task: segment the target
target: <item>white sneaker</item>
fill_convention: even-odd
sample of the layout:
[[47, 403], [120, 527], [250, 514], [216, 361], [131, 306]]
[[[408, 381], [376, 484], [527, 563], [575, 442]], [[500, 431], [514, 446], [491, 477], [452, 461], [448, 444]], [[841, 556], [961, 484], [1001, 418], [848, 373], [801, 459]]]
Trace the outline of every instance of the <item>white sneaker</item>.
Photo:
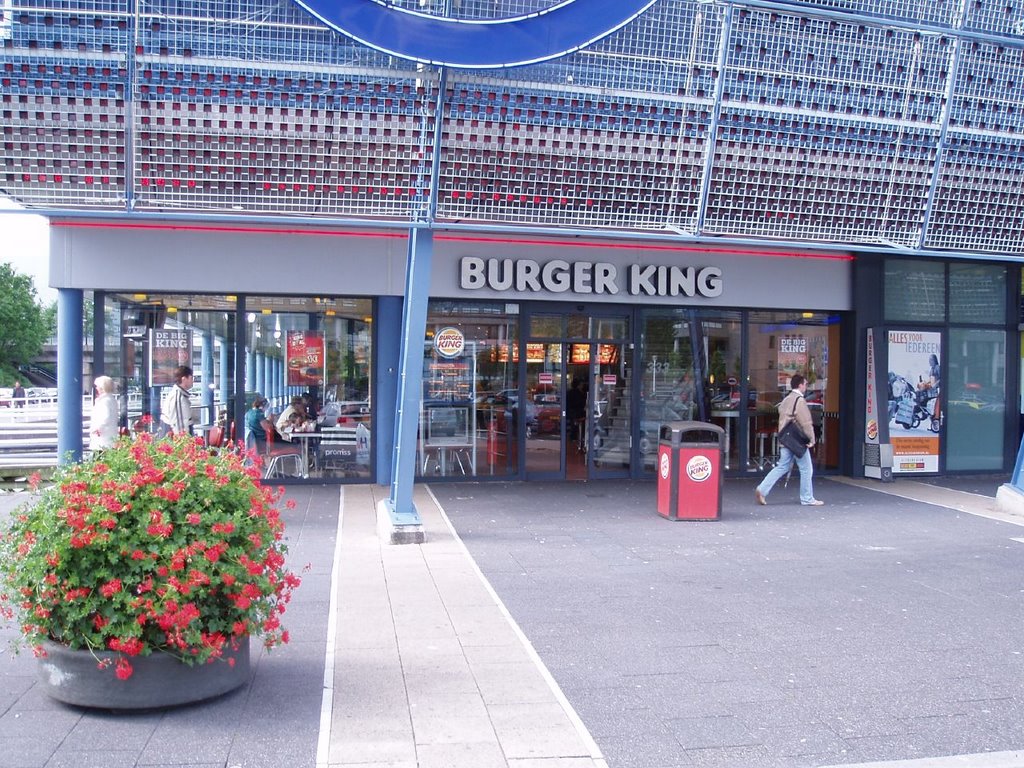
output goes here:
[[824, 502], [820, 500], [815, 499], [811, 501], [802, 501], [801, 504], [807, 506], [823, 506]]

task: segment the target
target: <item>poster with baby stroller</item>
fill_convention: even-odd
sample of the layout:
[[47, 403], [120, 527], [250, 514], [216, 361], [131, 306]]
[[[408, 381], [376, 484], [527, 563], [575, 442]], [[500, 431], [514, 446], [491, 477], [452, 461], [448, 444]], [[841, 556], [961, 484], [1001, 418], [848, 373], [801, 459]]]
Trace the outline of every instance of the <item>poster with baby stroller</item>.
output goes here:
[[894, 473], [938, 472], [939, 436], [942, 421], [940, 368], [941, 350], [941, 336], [939, 332], [890, 330], [888, 334], [888, 413], [894, 457]]

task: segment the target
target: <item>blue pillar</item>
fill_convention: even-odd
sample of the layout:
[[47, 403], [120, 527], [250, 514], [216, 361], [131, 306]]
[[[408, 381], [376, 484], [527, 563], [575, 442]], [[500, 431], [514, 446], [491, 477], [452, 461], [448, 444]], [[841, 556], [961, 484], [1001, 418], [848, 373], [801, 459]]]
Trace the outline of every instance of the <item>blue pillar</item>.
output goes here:
[[201, 404], [210, 423], [214, 423], [216, 419], [214, 404], [214, 359], [213, 355], [214, 337], [212, 332], [207, 331], [203, 333], [202, 370], [202, 391]]
[[58, 316], [57, 360], [58, 408], [57, 414], [58, 449], [58, 461], [62, 465], [81, 460], [83, 447], [82, 371], [83, 367], [83, 290], [62, 288], [58, 290], [57, 312]]
[[263, 359], [263, 376], [260, 382], [260, 386], [264, 388], [262, 390], [264, 398], [270, 395], [270, 369], [273, 368], [273, 359], [264, 355], [260, 355]]
[[412, 495], [415, 478], [418, 420], [422, 389], [423, 350], [429, 294], [432, 253], [432, 231], [412, 229], [410, 233], [408, 250], [401, 335], [401, 348], [399, 360], [398, 407], [393, 454], [393, 474], [387, 507], [394, 530], [391, 542], [408, 541], [422, 541], [422, 522], [413, 504]]
[[228, 414], [231, 412], [231, 396], [228, 384], [230, 379], [230, 369], [228, 344], [226, 339], [221, 339], [220, 354], [220, 377], [219, 381], [220, 391], [220, 401]]
[[393, 461], [396, 414], [398, 410], [398, 390], [396, 373], [399, 369], [399, 346], [396, 342], [401, 338], [402, 298], [387, 296], [378, 300], [373, 342], [374, 380], [374, 427], [373, 444], [375, 448], [376, 482], [383, 485], [391, 485], [394, 470]]
[[255, 391], [257, 387], [256, 382], [256, 353], [248, 348], [245, 353], [245, 358], [246, 362], [245, 369], [245, 390], [249, 392]]
[[254, 387], [260, 394], [266, 397], [265, 380], [264, 372], [265, 366], [265, 356], [261, 353], [257, 352], [255, 355], [255, 364]]

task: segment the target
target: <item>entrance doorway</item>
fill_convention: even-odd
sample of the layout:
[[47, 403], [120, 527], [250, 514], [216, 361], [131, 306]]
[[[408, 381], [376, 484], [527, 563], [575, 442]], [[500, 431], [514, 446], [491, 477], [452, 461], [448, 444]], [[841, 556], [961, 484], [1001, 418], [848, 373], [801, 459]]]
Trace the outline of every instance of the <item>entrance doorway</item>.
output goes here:
[[[528, 479], [560, 479], [579, 480], [629, 476], [631, 467], [632, 369], [632, 349], [625, 339], [629, 324], [626, 317], [546, 313], [531, 316], [529, 322], [530, 333], [525, 340], [525, 406], [524, 410], [525, 470]], [[544, 340], [541, 336], [557, 334], [561, 338]]]

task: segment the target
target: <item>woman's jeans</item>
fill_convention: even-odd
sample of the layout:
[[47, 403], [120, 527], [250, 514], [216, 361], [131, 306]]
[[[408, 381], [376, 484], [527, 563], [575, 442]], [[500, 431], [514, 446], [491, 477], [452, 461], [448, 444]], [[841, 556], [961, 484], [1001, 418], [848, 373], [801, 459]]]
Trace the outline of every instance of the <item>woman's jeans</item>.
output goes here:
[[786, 475], [795, 461], [800, 473], [800, 502], [805, 503], [811, 503], [814, 499], [812, 484], [813, 470], [813, 465], [810, 448], [806, 451], [802, 457], [796, 458], [790, 450], [784, 446], [780, 446], [780, 459], [778, 463], [764, 478], [757, 488], [763, 496], [767, 497], [777, 481]]

